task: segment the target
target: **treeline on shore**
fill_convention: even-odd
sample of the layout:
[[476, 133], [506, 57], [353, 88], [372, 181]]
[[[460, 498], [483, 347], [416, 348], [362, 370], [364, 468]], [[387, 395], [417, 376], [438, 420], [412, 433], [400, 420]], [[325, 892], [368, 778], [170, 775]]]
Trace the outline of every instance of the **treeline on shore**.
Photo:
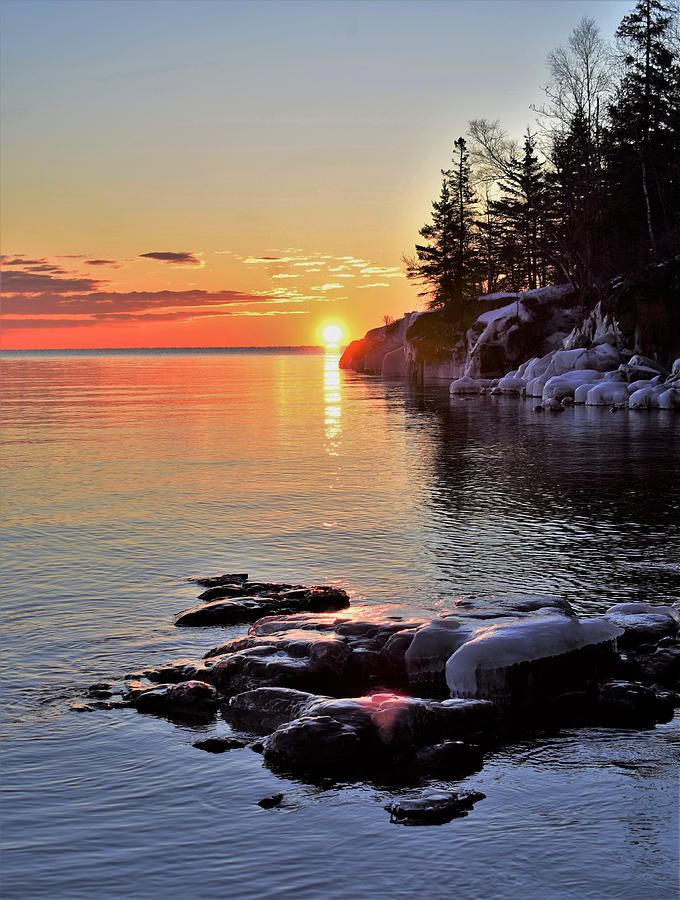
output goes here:
[[470, 122], [468, 137], [455, 140], [451, 168], [443, 170], [440, 196], [433, 202], [431, 220], [422, 227], [413, 257], [405, 257], [407, 276], [419, 284], [430, 308], [458, 309], [471, 297], [485, 293], [523, 290], [569, 281], [584, 301], [602, 298], [612, 277], [676, 256], [680, 249], [680, 36], [678, 4], [656, 0], [640, 0], [617, 28], [615, 47], [607, 45], [593, 19], [583, 18], [564, 45], [548, 55], [549, 81], [544, 88], [545, 104], [533, 108], [537, 115], [536, 132], [528, 128], [521, 144], [508, 135], [498, 122], [481, 119]]

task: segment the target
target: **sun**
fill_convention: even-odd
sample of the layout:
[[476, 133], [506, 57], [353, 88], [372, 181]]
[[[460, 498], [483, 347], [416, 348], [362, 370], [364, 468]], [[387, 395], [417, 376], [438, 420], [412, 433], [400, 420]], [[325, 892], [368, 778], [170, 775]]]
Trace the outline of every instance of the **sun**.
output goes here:
[[342, 337], [342, 329], [336, 325], [332, 325], [325, 326], [322, 332], [323, 338], [327, 346], [338, 344]]

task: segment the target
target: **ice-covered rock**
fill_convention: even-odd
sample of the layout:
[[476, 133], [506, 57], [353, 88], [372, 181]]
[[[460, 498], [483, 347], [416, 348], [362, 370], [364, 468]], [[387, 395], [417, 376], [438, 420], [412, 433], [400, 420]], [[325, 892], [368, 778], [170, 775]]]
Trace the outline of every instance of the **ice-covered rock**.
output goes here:
[[664, 385], [650, 383], [649, 386], [637, 390], [630, 394], [628, 404], [630, 409], [636, 409], [659, 408], [659, 396], [667, 390]]
[[632, 369], [651, 372], [655, 375], [661, 375], [666, 376], [670, 373], [656, 360], [638, 354], [634, 354], [628, 361], [627, 365]]
[[526, 380], [516, 374], [510, 373], [509, 374], [500, 379], [496, 388], [500, 393], [509, 394], [519, 394], [523, 393], [526, 387]]
[[526, 389], [526, 395], [529, 397], [542, 397], [543, 392], [545, 385], [551, 376], [547, 371], [537, 376], [527, 382]]
[[590, 388], [585, 401], [587, 406], [627, 406], [629, 402], [629, 396], [627, 384], [610, 380], [603, 380]]
[[487, 595], [458, 598], [451, 613], [437, 618], [415, 630], [412, 640], [404, 656], [409, 683], [423, 690], [443, 694], [446, 690], [444, 674], [446, 663], [454, 652], [491, 621], [508, 621], [540, 615], [558, 614], [571, 618], [575, 615], [568, 603], [561, 598], [552, 595], [511, 594]]
[[619, 640], [620, 647], [629, 647], [654, 641], [658, 642], [663, 637], [677, 634], [680, 628], [680, 613], [671, 607], [638, 602], [616, 604], [606, 611], [604, 618], [623, 629], [623, 633]]
[[490, 386], [491, 379], [471, 378], [466, 375], [451, 382], [449, 390], [451, 395], [462, 394], [480, 394]]
[[[478, 630], [474, 636], [455, 651], [446, 664], [446, 681], [452, 696], [493, 699], [502, 698], [518, 702], [532, 702], [562, 692], [569, 683], [568, 669], [581, 665], [581, 677], [585, 674], [586, 653], [581, 660], [575, 652], [600, 645], [604, 645], [605, 653], [612, 650], [615, 639], [624, 632], [622, 628], [603, 618], [578, 620], [562, 615], [547, 614], [491, 624]], [[558, 665], [542, 665], [545, 660], [558, 661]]]
[[602, 377], [602, 373], [596, 370], [590, 369], [577, 369], [565, 373], [561, 375], [556, 375], [549, 378], [546, 382], [543, 390], [542, 399], [546, 400], [554, 398], [560, 401], [566, 397], [574, 397], [576, 389], [583, 385], [597, 383]]
[[658, 395], [658, 405], [659, 409], [680, 409], [680, 387], [676, 387], [672, 386], [666, 390], [661, 391]]

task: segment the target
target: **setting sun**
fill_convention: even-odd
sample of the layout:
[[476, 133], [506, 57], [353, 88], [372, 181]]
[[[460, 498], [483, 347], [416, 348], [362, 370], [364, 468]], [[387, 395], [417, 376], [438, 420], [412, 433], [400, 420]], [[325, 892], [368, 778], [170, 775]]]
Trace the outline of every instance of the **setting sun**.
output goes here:
[[342, 329], [336, 325], [329, 325], [323, 328], [322, 335], [324, 340], [327, 345], [336, 345], [342, 337]]

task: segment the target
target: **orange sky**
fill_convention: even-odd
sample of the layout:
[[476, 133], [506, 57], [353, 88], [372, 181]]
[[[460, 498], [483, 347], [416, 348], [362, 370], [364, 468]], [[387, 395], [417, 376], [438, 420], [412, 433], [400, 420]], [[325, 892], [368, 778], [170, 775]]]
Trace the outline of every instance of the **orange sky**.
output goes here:
[[411, 254], [439, 189], [440, 169], [450, 164], [452, 144], [473, 117], [500, 118], [510, 133], [520, 136], [535, 117], [529, 104], [542, 102], [546, 53], [566, 40], [583, 15], [593, 15], [609, 38], [631, 4], [622, 0], [502, 0], [445, 2], [320, 2], [237, 0], [75, 2], [71, 0], [3, 0], [2, 15], [1, 231], [4, 268], [2, 348], [319, 345], [324, 325], [338, 324], [347, 340], [423, 304], [403, 273], [402, 254]]

